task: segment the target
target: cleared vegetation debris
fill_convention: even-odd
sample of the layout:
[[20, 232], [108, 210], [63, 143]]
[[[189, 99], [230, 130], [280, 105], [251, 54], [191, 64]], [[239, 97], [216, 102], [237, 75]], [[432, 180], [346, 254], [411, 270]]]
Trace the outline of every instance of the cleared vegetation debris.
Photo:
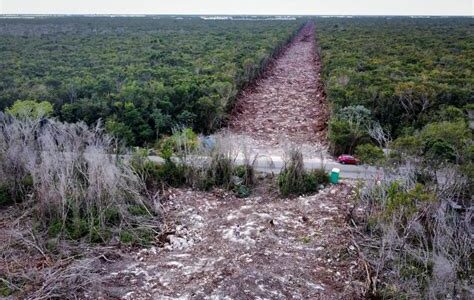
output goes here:
[[247, 135], [271, 145], [280, 145], [287, 141], [325, 144], [327, 122], [329, 115], [324, 92], [320, 78], [321, 66], [315, 50], [315, 29], [313, 23], [308, 23], [299, 33], [282, 54], [269, 68], [261, 79], [244, 91], [238, 99], [230, 121], [230, 128], [234, 133]]

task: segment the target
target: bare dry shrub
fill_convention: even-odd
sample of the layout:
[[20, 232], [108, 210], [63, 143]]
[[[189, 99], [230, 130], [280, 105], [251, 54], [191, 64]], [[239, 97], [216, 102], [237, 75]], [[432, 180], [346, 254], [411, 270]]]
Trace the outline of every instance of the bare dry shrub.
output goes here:
[[362, 245], [363, 255], [372, 269], [369, 280], [371, 284], [370, 294], [387, 299], [398, 299], [402, 297], [409, 299], [466, 299], [472, 296], [472, 229], [473, 207], [472, 202], [463, 201], [464, 190], [468, 180], [453, 167], [447, 167], [432, 173], [438, 178], [423, 185], [417, 179], [417, 165], [409, 162], [391, 172], [386, 171], [383, 178], [378, 182], [368, 181], [365, 187], [359, 191], [360, 204], [363, 209], [363, 217], [357, 220], [366, 228], [365, 235], [366, 239]]
[[93, 259], [85, 259], [70, 261], [58, 261], [53, 266], [41, 270], [41, 271], [35, 275], [41, 279], [41, 286], [29, 295], [28, 299], [33, 299], [37, 300], [44, 299], [70, 299], [79, 298], [78, 295], [88, 294], [87, 291], [98, 293], [100, 287], [101, 279], [100, 275], [95, 272], [95, 265], [97, 265], [97, 259], [91, 258]]
[[130, 167], [122, 160], [109, 154], [113, 152], [112, 139], [104, 133], [100, 125], [89, 129], [84, 123], [67, 124], [52, 120], [22, 120], [0, 115], [0, 183], [9, 185], [12, 191], [23, 188], [25, 178], [31, 178], [30, 197], [35, 210], [36, 217], [46, 225], [59, 219], [63, 229], [72, 218], [85, 223], [89, 232], [95, 227], [103, 229], [110, 220], [111, 215], [118, 215], [122, 224], [133, 222], [133, 217], [127, 210], [128, 205], [139, 205], [151, 214], [152, 205], [141, 195], [143, 184]]
[[240, 182], [235, 182], [238, 164], [243, 164], [245, 174], [241, 174], [244, 184], [251, 186], [254, 182], [254, 165], [257, 159], [257, 155], [252, 153], [245, 147], [246, 143], [242, 141], [240, 137], [224, 132], [213, 136], [212, 145], [206, 145], [202, 143], [188, 145], [189, 141], [185, 139], [179, 140], [179, 150], [176, 154], [180, 165], [185, 165], [188, 167], [186, 176], [187, 184], [193, 187], [204, 189], [209, 189], [215, 186], [231, 189], [240, 184]]

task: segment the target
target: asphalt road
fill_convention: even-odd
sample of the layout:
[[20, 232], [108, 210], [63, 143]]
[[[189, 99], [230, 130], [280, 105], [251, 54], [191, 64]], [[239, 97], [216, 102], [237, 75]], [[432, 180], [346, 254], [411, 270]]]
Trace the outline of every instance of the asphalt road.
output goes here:
[[[308, 159], [304, 159], [305, 168], [309, 170], [314, 169], [318, 169], [322, 167], [329, 172], [334, 168], [338, 168], [340, 171], [340, 178], [345, 179], [376, 179], [382, 173], [376, 167], [364, 165], [344, 165], [331, 160], [326, 159], [323, 161], [319, 158], [312, 158]], [[261, 157], [257, 159], [254, 164], [255, 169], [260, 172], [278, 174], [284, 165], [284, 161], [282, 157], [276, 156], [270, 157]], [[157, 156], [150, 156], [149, 159], [160, 164], [164, 162], [162, 158]], [[246, 162], [242, 157], [238, 157], [234, 160], [236, 165], [242, 165]], [[195, 159], [203, 159], [201, 158], [192, 158]]]

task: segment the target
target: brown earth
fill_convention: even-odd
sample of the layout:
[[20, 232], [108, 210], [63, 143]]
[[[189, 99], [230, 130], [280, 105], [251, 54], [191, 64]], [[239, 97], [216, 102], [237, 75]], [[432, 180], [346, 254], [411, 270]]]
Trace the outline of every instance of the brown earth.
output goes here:
[[351, 208], [350, 200], [354, 194], [352, 184], [348, 182], [325, 188], [315, 195], [289, 199], [278, 196], [274, 178], [260, 178], [252, 197], [241, 199], [226, 191], [200, 192], [187, 189], [168, 189], [162, 197], [164, 222], [163, 235], [156, 237], [155, 246], [144, 249], [124, 247], [117, 244], [103, 245], [78, 244], [66, 242], [61, 243], [62, 255], [58, 256], [51, 255], [41, 243], [36, 243], [31, 222], [25, 219], [25, 214], [15, 208], [0, 210], [0, 278], [21, 278], [18, 282], [27, 281], [28, 285], [20, 285], [19, 297], [11, 297], [6, 299], [48, 299], [57, 295], [61, 299], [244, 299], [361, 299], [366, 286], [364, 282], [365, 276], [357, 250], [351, 243], [351, 230], [346, 219]]
[[[365, 286], [359, 279], [364, 277], [356, 249], [352, 246], [350, 231], [346, 218], [350, 209], [350, 200], [353, 194], [353, 186], [349, 183], [327, 187], [315, 195], [284, 200], [278, 196], [274, 178], [262, 177], [251, 197], [244, 199], [236, 198], [232, 193], [219, 190], [210, 193], [181, 189], [169, 189], [162, 197], [164, 224], [164, 235], [157, 237], [155, 247], [143, 249], [122, 248], [118, 245], [84, 247], [74, 260], [68, 258], [53, 262], [42, 251], [28, 244], [20, 248], [12, 241], [10, 232], [31, 226], [21, 226], [12, 220], [13, 212], [0, 213], [0, 248], [2, 255], [0, 262], [0, 275], [12, 273], [12, 264], [25, 271], [25, 277], [37, 276], [42, 288], [62, 285], [65, 290], [75, 286], [80, 294], [70, 294], [70, 298], [107, 299], [360, 299]], [[303, 28], [294, 41], [255, 86], [245, 91], [239, 100], [231, 121], [231, 130], [235, 133], [249, 136], [255, 140], [276, 148], [287, 141], [318, 144], [325, 143], [327, 115], [324, 93], [319, 82], [320, 67], [315, 54], [314, 25], [310, 24]], [[79, 286], [76, 273], [85, 269], [81, 281], [86, 290]], [[34, 293], [25, 289], [25, 294]]]
[[315, 29], [313, 23], [308, 23], [299, 33], [294, 40], [274, 63], [270, 67], [262, 78], [254, 85], [243, 91], [241, 95], [236, 102], [235, 108], [232, 114], [229, 126], [233, 133], [249, 136], [259, 141], [263, 141], [271, 145], [280, 145], [288, 142], [325, 144], [327, 131], [328, 111], [323, 86], [320, 79], [321, 67], [315, 48]]
[[164, 203], [164, 213], [169, 230], [164, 246], [141, 250], [108, 267], [110, 273], [103, 278], [108, 286], [103, 298], [118, 297], [125, 299], [358, 299], [364, 283], [358, 281], [360, 269], [355, 248], [350, 245], [350, 233], [345, 218], [349, 209], [348, 200], [352, 195], [352, 187], [345, 184], [326, 188], [316, 195], [291, 199], [283, 199], [264, 193], [243, 200], [222, 191], [209, 193], [178, 189], [170, 190]]

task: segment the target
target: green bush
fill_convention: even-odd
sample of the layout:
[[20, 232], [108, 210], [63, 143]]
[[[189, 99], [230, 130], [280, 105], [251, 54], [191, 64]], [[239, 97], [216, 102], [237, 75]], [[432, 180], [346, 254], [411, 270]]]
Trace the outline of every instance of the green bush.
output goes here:
[[433, 121], [435, 122], [442, 121], [454, 122], [459, 121], [464, 121], [466, 118], [466, 116], [462, 109], [458, 108], [454, 106], [446, 106], [441, 108], [436, 117]]
[[330, 149], [333, 154], [337, 156], [338, 155], [351, 152], [352, 142], [353, 144], [351, 133], [347, 122], [345, 121], [334, 118], [330, 120], [329, 127], [329, 133], [328, 138], [330, 142]]
[[298, 195], [302, 195], [314, 193], [319, 190], [319, 185], [322, 183], [318, 181], [318, 176], [314, 174], [310, 173], [305, 173], [300, 176], [295, 177], [293, 172], [288, 171], [284, 171], [279, 174], [278, 179], [278, 184], [280, 192], [283, 196]]
[[48, 235], [51, 237], [57, 237], [63, 230], [63, 223], [60, 218], [55, 218], [51, 220], [47, 228]]
[[153, 241], [154, 234], [152, 230], [144, 228], [133, 228], [126, 230], [122, 230], [119, 235], [119, 239], [121, 243], [128, 245], [141, 246], [146, 246], [150, 245]]
[[234, 168], [233, 163], [231, 159], [220, 154], [212, 155], [211, 163], [207, 171], [207, 176], [212, 183], [216, 186], [224, 187], [227, 188], [231, 188], [232, 182], [232, 177], [234, 172]]
[[421, 130], [410, 135], [397, 138], [391, 145], [393, 149], [403, 154], [414, 156], [422, 156], [430, 164], [436, 163], [439, 164], [446, 162], [457, 163], [462, 163], [470, 159], [471, 149], [472, 134], [465, 121], [459, 120], [455, 122], [449, 122], [445, 121], [441, 122], [431, 123], [427, 125]]
[[9, 287], [7, 283], [2, 280], [3, 279], [5, 278], [1, 277], [0, 278], [0, 296], [2, 297], [6, 297], [11, 296], [14, 292], [14, 290]]
[[93, 226], [95, 227], [92, 227], [89, 233], [89, 239], [91, 243], [104, 243], [108, 241], [109, 241], [112, 236], [112, 234], [110, 230], [106, 229], [101, 229], [101, 228], [97, 226]]
[[125, 244], [129, 244], [133, 243], [134, 239], [134, 236], [132, 232], [127, 230], [122, 230], [120, 233], [119, 238], [121, 242]]
[[16, 184], [12, 184], [15, 180], [10, 179], [9, 183], [0, 183], [0, 207], [10, 205], [16, 203], [22, 202], [25, 198], [26, 195], [30, 193], [33, 186], [33, 180], [30, 174], [23, 176]]
[[241, 178], [244, 178], [246, 174], [246, 166], [242, 165], [241, 165], [234, 167], [234, 175]]
[[246, 198], [250, 196], [251, 194], [251, 189], [248, 187], [244, 185], [239, 185], [235, 187], [234, 190], [235, 193], [238, 198]]
[[0, 185], [0, 207], [3, 206], [9, 205], [14, 203], [14, 201], [11, 195], [10, 190], [6, 185]]
[[128, 210], [132, 215], [137, 216], [145, 216], [149, 214], [148, 210], [143, 206], [141, 205], [130, 205], [128, 208]]
[[377, 164], [381, 163], [384, 159], [385, 158], [383, 150], [381, 148], [371, 144], [364, 144], [356, 147], [355, 152], [356, 157], [363, 163], [368, 164]]
[[[85, 216], [80, 209], [73, 209], [71, 206], [66, 209], [70, 212], [66, 215], [65, 222], [60, 216], [52, 217], [50, 222], [47, 225], [47, 232], [49, 237], [54, 239], [61, 238], [65, 238], [76, 241], [83, 240], [93, 243], [104, 243], [110, 240], [113, 235], [114, 227], [119, 226], [122, 220], [122, 216], [116, 208], [109, 208], [104, 211], [104, 226], [101, 226], [100, 217], [97, 213], [92, 216]], [[129, 215], [135, 217], [145, 217], [150, 216], [149, 210], [147, 210], [144, 206], [136, 204], [129, 204], [126, 208]], [[130, 224], [125, 224], [122, 231], [126, 232], [128, 231], [137, 235], [139, 230], [130, 226]]]
[[186, 181], [186, 176], [187, 166], [180, 164], [178, 164], [170, 160], [166, 160], [164, 164], [156, 166], [156, 172], [154, 173], [155, 177], [154, 178], [157, 182], [164, 183], [170, 186], [177, 187], [182, 186]]
[[320, 184], [327, 184], [329, 181], [329, 175], [323, 170], [314, 170], [308, 173], [304, 168], [302, 152], [292, 150], [289, 160], [284, 166], [277, 179], [280, 193], [284, 196], [309, 194], [317, 192]]
[[152, 161], [148, 158], [148, 154], [146, 150], [142, 149], [143, 150], [136, 151], [132, 156], [131, 164], [133, 168], [144, 180], [148, 189], [156, 189], [164, 184], [169, 186], [176, 187], [182, 186], [186, 181], [186, 174], [188, 167], [182, 164], [176, 163], [169, 157], [165, 158], [164, 164], [159, 164]]
[[89, 225], [90, 225], [87, 219], [82, 218], [79, 216], [75, 216], [67, 222], [66, 227], [66, 231], [68, 235], [68, 237], [72, 240], [78, 240], [82, 238], [87, 236], [90, 232], [89, 231]]
[[32, 100], [22, 100], [24, 101], [17, 100], [11, 107], [6, 109], [7, 113], [15, 117], [23, 119], [39, 119], [50, 116], [53, 112], [53, 107], [51, 103], [46, 101], [39, 102]]
[[330, 120], [329, 125], [329, 132], [328, 137], [330, 144], [330, 150], [333, 155], [350, 154], [354, 152], [355, 147], [363, 143], [370, 141], [370, 137], [366, 129], [361, 126], [356, 126], [347, 120], [335, 117]]
[[431, 146], [438, 141], [442, 141], [444, 145], [451, 147], [458, 153], [463, 153], [465, 149], [472, 139], [472, 134], [465, 121], [458, 121], [456, 122], [444, 122], [432, 123], [425, 126], [420, 133], [419, 136], [420, 139], [425, 146], [425, 151], [428, 152]]
[[330, 179], [329, 175], [325, 169], [322, 168], [318, 169], [310, 170], [309, 175], [311, 175], [318, 184], [319, 185], [325, 185], [329, 184], [330, 180]]
[[119, 225], [120, 221], [120, 213], [118, 209], [114, 207], [110, 207], [105, 210], [104, 214], [106, 225], [112, 226]]
[[452, 162], [452, 163], [456, 162], [457, 156], [456, 150], [452, 145], [447, 142], [443, 140], [438, 139], [433, 141], [427, 141], [425, 145], [425, 154], [426, 158], [432, 161], [448, 162]]
[[244, 185], [249, 186], [253, 186], [255, 183], [255, 171], [252, 165], [246, 164], [247, 165], [242, 165], [234, 167], [234, 176], [236, 176], [242, 179]]
[[421, 154], [423, 150], [423, 145], [420, 139], [413, 135], [408, 135], [406, 136], [402, 136], [393, 141], [391, 145], [390, 144], [391, 148], [401, 153], [413, 156], [417, 155], [421, 155]]
[[178, 130], [173, 130], [173, 135], [165, 137], [159, 140], [156, 145], [161, 157], [166, 160], [169, 159], [174, 155], [182, 156], [182, 154], [186, 155], [193, 151], [199, 146], [199, 142], [197, 134], [190, 128], [185, 128]]

